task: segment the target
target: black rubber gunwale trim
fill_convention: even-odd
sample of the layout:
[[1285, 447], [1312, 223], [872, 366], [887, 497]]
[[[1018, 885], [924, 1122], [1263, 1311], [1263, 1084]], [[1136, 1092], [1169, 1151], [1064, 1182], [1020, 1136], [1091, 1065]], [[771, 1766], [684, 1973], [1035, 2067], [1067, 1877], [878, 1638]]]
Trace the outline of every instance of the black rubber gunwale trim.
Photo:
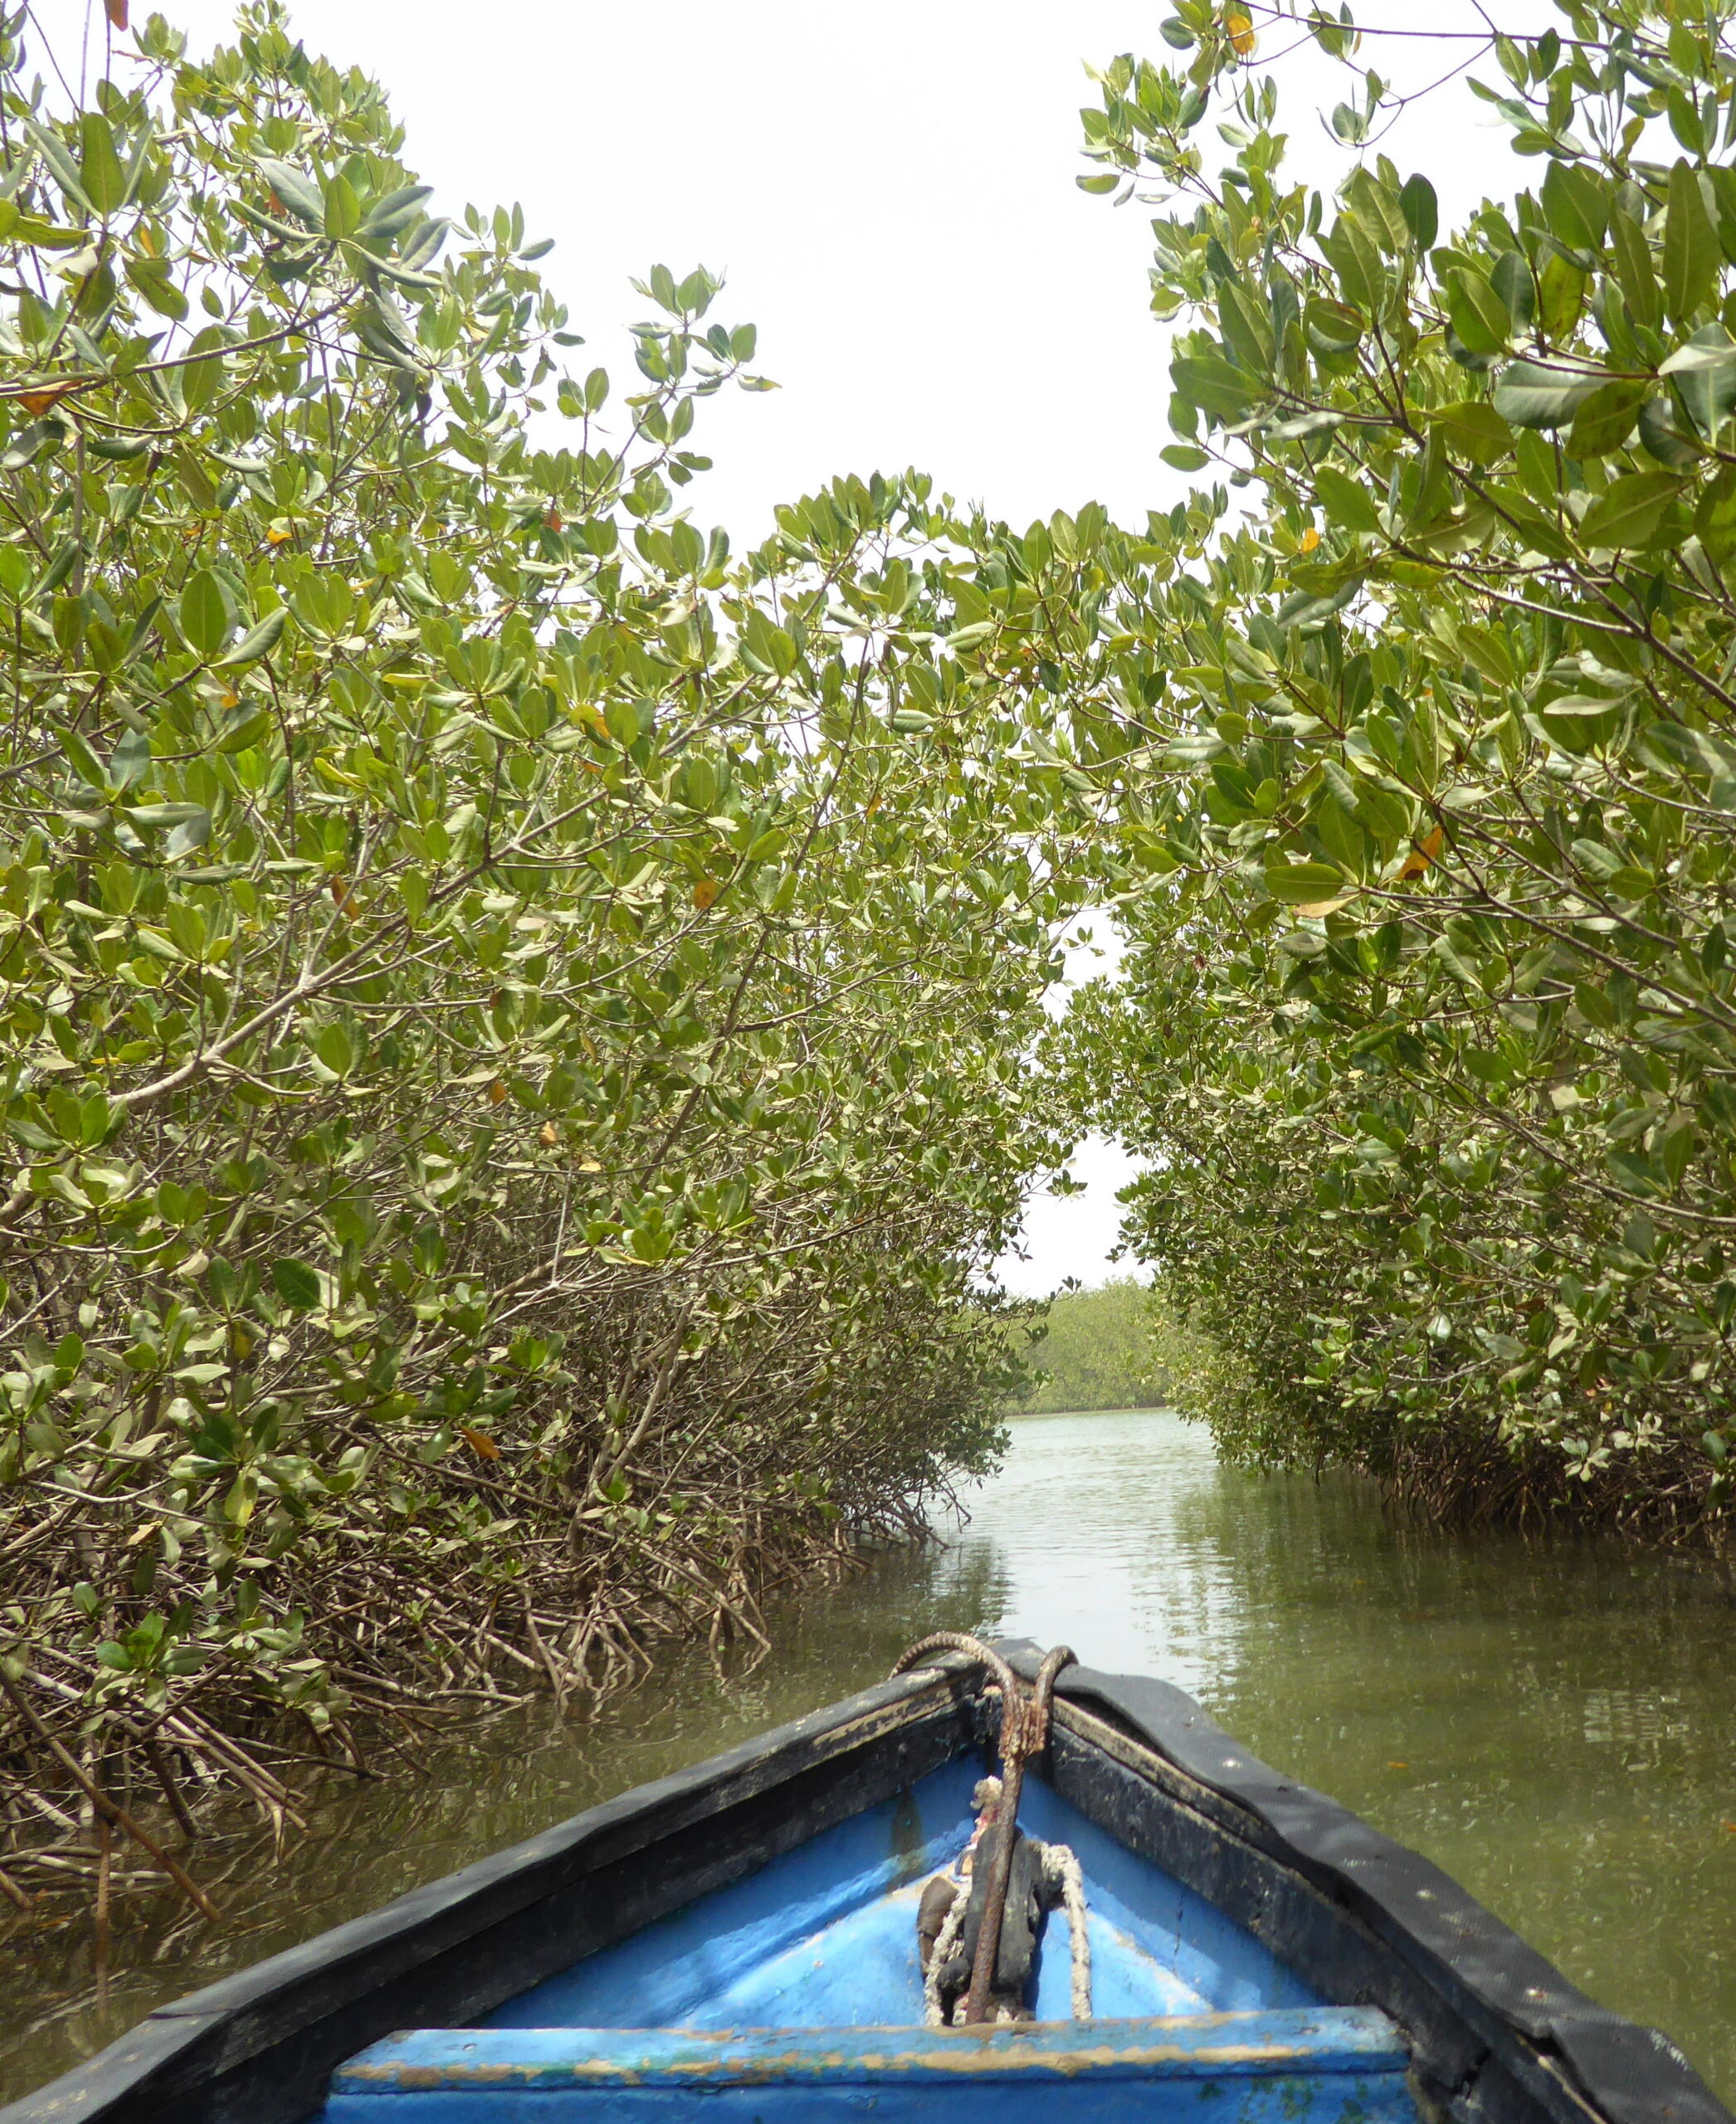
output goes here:
[[[1334, 1801], [1261, 1762], [1178, 1688], [1151, 1678], [1107, 1673], [1075, 1665], [1061, 1673], [1056, 1695], [1097, 1712], [1260, 1826], [1256, 1840], [1273, 1856], [1332, 1894], [1416, 1970], [1480, 2008], [1475, 2018], [1508, 2070], [1556, 2059], [1589, 2107], [1613, 2124], [1733, 2124], [1732, 2114], [1708, 2088], [1680, 2048], [1663, 2032], [1638, 2024], [1597, 2003], [1431, 1862], [1386, 1836]], [[996, 1647], [1025, 1678], [1033, 1677], [1040, 1653], [1029, 1640], [1009, 1640]]]

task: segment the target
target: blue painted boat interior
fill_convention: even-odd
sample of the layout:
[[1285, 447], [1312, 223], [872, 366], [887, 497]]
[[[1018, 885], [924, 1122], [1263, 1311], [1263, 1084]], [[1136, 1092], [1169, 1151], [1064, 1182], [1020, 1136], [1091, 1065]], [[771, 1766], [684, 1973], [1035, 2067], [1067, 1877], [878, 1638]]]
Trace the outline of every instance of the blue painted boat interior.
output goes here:
[[[747, 1878], [714, 1893], [510, 2000], [480, 2024], [493, 2028], [681, 2026], [692, 2029], [909, 2026], [924, 2019], [915, 1912], [923, 1883], [963, 1851], [973, 1829], [969, 1796], [985, 1766], [977, 1759], [956, 1759], [895, 1799], [829, 1829]], [[1033, 1776], [1026, 1782], [1019, 1820], [1031, 1834], [1071, 1845], [1085, 1875], [1096, 2016], [1123, 2018], [1317, 2006], [1324, 2002], [1251, 1936], [1177, 1881], [1126, 1850]], [[1071, 2016], [1066, 1921], [1056, 1912], [1046, 1926], [1033, 2005], [1037, 2019], [1065, 2021]]]
[[1083, 1872], [1092, 1961], [1093, 2019], [1071, 2020], [1068, 1924], [1059, 1911], [1050, 1916], [1031, 1995], [1035, 2022], [992, 2029], [925, 2029], [915, 1921], [923, 1884], [963, 1852], [973, 1829], [970, 1796], [984, 1763], [958, 1757], [912, 1788], [514, 1998], [472, 2029], [415, 2030], [371, 2046], [337, 2074], [322, 2124], [1416, 2124], [1402, 2039], [1378, 2012], [1330, 2007], [1256, 1939], [1171, 1876], [1128, 1851], [1033, 1776], [1026, 1784], [1019, 1820], [1031, 1834], [1072, 1847]]

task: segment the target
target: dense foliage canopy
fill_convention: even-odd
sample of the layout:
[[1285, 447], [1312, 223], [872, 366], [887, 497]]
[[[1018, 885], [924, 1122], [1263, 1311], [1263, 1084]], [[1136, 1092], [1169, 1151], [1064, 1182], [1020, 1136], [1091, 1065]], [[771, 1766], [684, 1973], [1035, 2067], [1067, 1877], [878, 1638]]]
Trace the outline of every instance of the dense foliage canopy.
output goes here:
[[[280, 1811], [285, 1750], [354, 1760], [358, 1715], [607, 1682], [669, 1626], [758, 1634], [756, 1591], [991, 1458], [1009, 1376], [1002, 1339], [972, 1279], [1005, 1245], [1027, 1175], [1061, 1154], [1026, 1095], [1026, 1062], [1083, 808], [1058, 767], [1023, 745], [1036, 686], [978, 670], [984, 536], [914, 479], [845, 482], [782, 512], [768, 543], [742, 558], [686, 516], [700, 402], [753, 377], [753, 332], [710, 321], [716, 281], [651, 272], [628, 392], [581, 363], [518, 210], [440, 219], [374, 83], [309, 57], [269, 0], [206, 62], [154, 17], [76, 110], [44, 90], [17, 12], [0, 59], [0, 618], [10, 709], [0, 771], [0, 1111], [11, 1164], [0, 1192], [8, 1367], [0, 1377], [0, 1781], [11, 1896], [107, 1866], [106, 1823], [151, 1849], [150, 1812], [227, 1780]], [[1058, 602], [1088, 608], [1095, 537], [1061, 520], [1046, 565]]]
[[[1487, 40], [1476, 92], [1512, 139], [1511, 196], [1446, 231], [1427, 173], [1405, 175], [1378, 148], [1392, 99], [1348, 15], [1183, 0], [1162, 28], [1172, 63], [1117, 60], [1086, 122], [1094, 191], [1159, 186], [1153, 306], [1175, 323], [1172, 464], [1226, 476], [1196, 501], [1219, 526], [1179, 568], [1122, 548], [1115, 621], [1130, 665], [1145, 659], [1147, 708], [1124, 719], [1125, 758], [1095, 778], [1118, 805], [1120, 901], [1133, 945], [1125, 985], [1084, 999], [1068, 1033], [1081, 1108], [1154, 1157], [1133, 1213], [1136, 1238], [1248, 1381], [1218, 1403], [1221, 1435], [1256, 1459], [1361, 1459], [1436, 1498], [1522, 1507], [1573, 1493], [1661, 1526], [1702, 1530], [1719, 1515], [1736, 1422], [1736, 66], [1727, 0], [1558, 0], [1559, 29]], [[1259, 45], [1301, 32], [1350, 69], [1352, 88], [1329, 121], [1354, 164], [1334, 198], [1292, 181]], [[1210, 113], [1228, 158], [1212, 170]]]
[[[1561, 0], [1561, 31], [1489, 41], [1485, 98], [1520, 151], [1512, 199], [1444, 232], [1433, 188], [1378, 150], [1388, 94], [1347, 17], [1183, 0], [1162, 31], [1173, 63], [1115, 61], [1087, 118], [1092, 189], [1160, 199], [1153, 307], [1175, 326], [1173, 465], [1221, 477], [1129, 536], [1094, 505], [1017, 533], [958, 511], [918, 475], [836, 482], [744, 555], [690, 520], [700, 402], [757, 378], [753, 330], [714, 322], [714, 279], [651, 272], [628, 392], [583, 361], [519, 210], [439, 218], [376, 85], [308, 56], [274, 0], [251, 0], [233, 43], [201, 63], [154, 17], [78, 107], [37, 81], [20, 10], [0, 25], [0, 599], [11, 713], [0, 770], [0, 1236], [9, 1369], [0, 1374], [0, 1768], [8, 1895], [110, 1869], [105, 1823], [171, 1867], [149, 1824], [225, 1780], [281, 1815], [289, 1755], [356, 1761], [358, 1715], [606, 1683], [666, 1627], [759, 1634], [756, 1592], [989, 1460], [1015, 1373], [985, 1272], [1070, 1126], [1106, 1125], [1150, 1157], [1130, 1234], [1186, 1314], [1220, 1437], [1246, 1458], [1368, 1464], [1435, 1497], [1511, 1506], [1578, 1493], [1678, 1530], [1715, 1523], [1736, 1433], [1736, 101], [1725, 1]], [[1298, 27], [1355, 76], [1331, 124], [1355, 164], [1334, 199], [1290, 182], [1260, 39]], [[1040, 1074], [1027, 1067], [1062, 922], [1107, 896], [1130, 940], [1124, 978], [1080, 996]], [[1212, 112], [1231, 160], [1207, 173]]]

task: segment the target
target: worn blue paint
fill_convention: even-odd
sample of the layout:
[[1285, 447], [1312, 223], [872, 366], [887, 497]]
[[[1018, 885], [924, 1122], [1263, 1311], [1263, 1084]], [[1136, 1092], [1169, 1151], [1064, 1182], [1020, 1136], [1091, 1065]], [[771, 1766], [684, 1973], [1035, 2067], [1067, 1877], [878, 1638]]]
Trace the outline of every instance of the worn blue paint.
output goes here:
[[780, 1858], [523, 1993], [473, 2029], [412, 2031], [364, 2052], [339, 2074], [320, 2124], [1415, 2124], [1402, 2046], [1385, 2017], [1368, 2010], [1329, 2008], [1255, 1939], [1170, 1876], [1133, 1855], [1036, 1780], [1026, 1785], [1021, 1821], [1034, 1835], [1071, 1845], [1084, 1872], [1093, 1961], [1093, 2019], [1072, 2022], [1065, 1918], [1051, 1915], [1031, 1996], [1036, 2022], [987, 2031], [924, 2029], [914, 1918], [923, 1883], [962, 1850], [971, 1830], [970, 1794], [983, 1765], [964, 1759], [947, 1765], [894, 1800], [834, 1827]]
[[[491, 2028], [762, 2027], [841, 2028], [916, 2024], [923, 2016], [914, 1912], [923, 1881], [963, 1849], [971, 1828], [968, 1796], [983, 1766], [968, 1761], [946, 1765], [900, 1797], [828, 1830], [746, 1879], [716, 1892], [511, 2000], [482, 2024]], [[1093, 1955], [1095, 2011], [1101, 2017], [1122, 2018], [1318, 2006], [1319, 1996], [1275, 1960], [1266, 1948], [1178, 1881], [1129, 1853], [1034, 1778], [1026, 1785], [1020, 1820], [1033, 1834], [1072, 1846], [1084, 1872]], [[1070, 2017], [1070, 1972], [1065, 1918], [1049, 1920], [1032, 2005], [1041, 2020]]]
[[325, 2124], [683, 2124], [701, 2116], [708, 2124], [1414, 2124], [1403, 2048], [1386, 2017], [1369, 2009], [1315, 2010], [946, 2031], [923, 2028], [733, 2033], [669, 2029], [490, 2029], [418, 2032], [373, 2046], [337, 2075]]

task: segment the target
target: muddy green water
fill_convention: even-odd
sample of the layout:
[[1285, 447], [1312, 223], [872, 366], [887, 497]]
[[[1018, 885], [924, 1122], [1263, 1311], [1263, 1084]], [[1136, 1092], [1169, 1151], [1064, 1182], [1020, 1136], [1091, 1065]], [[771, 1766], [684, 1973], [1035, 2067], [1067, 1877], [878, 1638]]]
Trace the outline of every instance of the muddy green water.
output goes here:
[[1671, 2033], [1727, 2101], [1736, 2098], [1736, 1708], [1729, 1659], [1736, 1602], [1711, 1573], [1587, 1541], [1448, 1537], [1394, 1527], [1358, 1482], [1244, 1477], [1218, 1468], [1202, 1431], [1167, 1413], [1023, 1418], [1002, 1474], [968, 1497], [971, 1521], [929, 1550], [888, 1553], [862, 1576], [774, 1612], [778, 1651], [753, 1673], [729, 1679], [693, 1652], [668, 1659], [655, 1682], [585, 1722], [538, 1713], [435, 1756], [429, 1777], [317, 1794], [308, 1834], [280, 1860], [251, 1831], [218, 1839], [200, 1863], [226, 1914], [214, 1932], [149, 1894], [124, 1897], [107, 1974], [95, 1975], [87, 1926], [20, 1931], [0, 1943], [0, 2097], [19, 2092], [89, 2054], [155, 2004], [278, 1950], [578, 1810], [880, 1678], [905, 1643], [935, 1627], [997, 1629], [1070, 1643], [1091, 1665], [1159, 1673], [1196, 1694], [1251, 1748], [1435, 1858], [1597, 1998]]

